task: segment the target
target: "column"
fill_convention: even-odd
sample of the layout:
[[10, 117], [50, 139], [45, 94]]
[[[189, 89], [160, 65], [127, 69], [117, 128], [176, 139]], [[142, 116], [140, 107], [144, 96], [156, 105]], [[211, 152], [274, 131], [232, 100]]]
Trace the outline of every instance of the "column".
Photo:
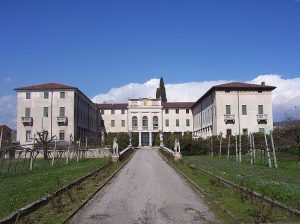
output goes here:
[[152, 132], [149, 132], [149, 146], [152, 146]]
[[139, 147], [143, 146], [141, 144], [141, 132], [139, 132]]

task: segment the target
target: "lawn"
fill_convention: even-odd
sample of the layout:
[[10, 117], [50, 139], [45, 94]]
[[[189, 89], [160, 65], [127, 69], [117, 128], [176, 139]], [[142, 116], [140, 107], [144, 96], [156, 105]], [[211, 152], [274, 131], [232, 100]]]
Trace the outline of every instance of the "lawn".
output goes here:
[[242, 185], [253, 190], [261, 193], [269, 197], [279, 201], [289, 206], [300, 210], [300, 162], [298, 163], [289, 156], [283, 156], [282, 154], [278, 154], [278, 168], [269, 168], [266, 162], [258, 161], [258, 165], [252, 166], [249, 161], [243, 161], [242, 164], [238, 164], [232, 159], [228, 161], [225, 156], [220, 158], [219, 157], [203, 156], [185, 156], [183, 161], [189, 162], [198, 167], [202, 168], [237, 184]]
[[109, 158], [103, 158], [101, 159], [91, 159], [81, 160], [78, 162], [74, 161], [68, 164], [61, 164], [60, 166], [50, 167], [48, 166], [44, 168], [36, 169], [30, 172], [22, 173], [16, 175], [12, 174], [4, 174], [0, 175], [0, 218], [3, 218], [16, 210], [40, 198], [48, 193], [51, 193], [77, 179], [95, 170], [99, 167], [108, 162]]
[[[204, 199], [210, 208], [223, 223], [290, 223], [295, 222], [299, 223], [300, 218], [289, 214], [289, 213], [281, 209], [269, 205], [259, 198], [251, 197], [251, 195], [227, 186], [223, 184], [217, 179], [210, 176], [204, 173], [191, 168], [184, 163], [176, 162], [169, 158], [168, 160], [170, 165], [171, 165], [180, 172], [191, 182], [199, 187], [200, 189], [199, 195], [204, 195]], [[204, 160], [210, 158], [203, 156], [205, 157], [199, 157]], [[212, 160], [207, 162], [213, 162]]]

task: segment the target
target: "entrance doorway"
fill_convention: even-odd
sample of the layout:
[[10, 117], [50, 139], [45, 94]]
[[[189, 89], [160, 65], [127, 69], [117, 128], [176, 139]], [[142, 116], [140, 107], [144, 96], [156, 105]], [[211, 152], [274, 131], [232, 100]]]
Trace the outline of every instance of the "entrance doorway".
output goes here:
[[142, 132], [141, 135], [142, 146], [149, 146], [149, 133], [147, 132]]

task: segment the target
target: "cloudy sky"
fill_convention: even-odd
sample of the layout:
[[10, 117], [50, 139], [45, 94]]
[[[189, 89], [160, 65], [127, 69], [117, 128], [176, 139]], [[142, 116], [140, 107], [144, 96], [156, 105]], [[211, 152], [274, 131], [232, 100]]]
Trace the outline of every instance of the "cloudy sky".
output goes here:
[[52, 82], [58, 82], [78, 87], [88, 96], [98, 101], [126, 101], [128, 97], [154, 96], [158, 78], [164, 76], [169, 100], [179, 101], [194, 100], [205, 92], [210, 86], [228, 81], [255, 82], [265, 79], [266, 83], [278, 86], [274, 93], [274, 113], [277, 120], [281, 120], [285, 113], [296, 114], [299, 94], [298, 90], [300, 73], [300, 1], [292, 0], [246, 0], [242, 1], [226, 0], [188, 0], [184, 1], [164, 0], [132, 0], [128, 1], [120, 0], [53, 0], [49, 1], [23, 0], [0, 0], [0, 122], [15, 127], [16, 115], [16, 94], [13, 89], [17, 87]]

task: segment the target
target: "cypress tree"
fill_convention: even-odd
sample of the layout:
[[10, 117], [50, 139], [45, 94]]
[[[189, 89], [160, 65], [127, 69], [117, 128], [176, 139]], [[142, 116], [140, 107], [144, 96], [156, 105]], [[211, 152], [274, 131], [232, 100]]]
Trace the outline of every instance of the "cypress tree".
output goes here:
[[160, 86], [159, 84], [160, 94], [162, 102], [167, 102], [166, 92], [163, 79], [161, 76], [160, 81]]
[[157, 88], [156, 91], [156, 99], [160, 99], [161, 95], [160, 90], [160, 88]]

